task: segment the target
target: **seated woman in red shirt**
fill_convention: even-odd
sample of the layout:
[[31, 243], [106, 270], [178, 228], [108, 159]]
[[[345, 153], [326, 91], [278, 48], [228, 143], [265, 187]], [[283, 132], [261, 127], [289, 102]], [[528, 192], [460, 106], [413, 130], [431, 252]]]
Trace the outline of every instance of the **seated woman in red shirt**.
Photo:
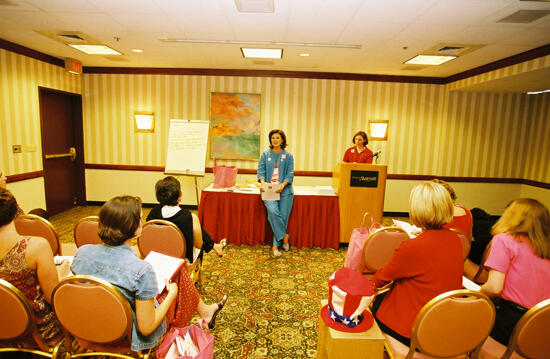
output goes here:
[[343, 162], [369, 163], [373, 163], [373, 152], [366, 147], [368, 143], [368, 139], [366, 133], [363, 131], [358, 131], [353, 137], [352, 142], [356, 145], [347, 149], [343, 158]]
[[495, 323], [490, 336], [503, 345], [507, 345], [514, 327], [523, 314], [529, 309], [538, 303], [550, 297], [550, 215], [548, 209], [535, 199], [521, 198], [515, 200], [508, 205], [503, 214], [492, 229], [493, 237], [490, 253], [484, 265], [490, 269], [488, 280], [480, 290], [491, 297], [500, 297], [500, 300], [495, 300], [496, 314]]
[[451, 229], [456, 229], [470, 236], [472, 235], [472, 231], [473, 221], [472, 215], [465, 205], [456, 203], [457, 196], [453, 188], [446, 182], [438, 179], [434, 179], [433, 182], [441, 184], [449, 193], [454, 204], [452, 221], [443, 227]]
[[414, 322], [418, 313], [427, 302], [442, 293], [461, 288], [463, 265], [461, 239], [453, 232], [442, 227], [447, 223], [451, 221], [453, 213], [453, 204], [448, 192], [442, 185], [429, 181], [418, 185], [413, 188], [410, 195], [409, 210], [411, 222], [423, 230], [416, 238], [404, 241], [395, 252], [390, 262], [378, 271], [373, 278], [375, 287], [380, 287], [394, 280], [392, 288], [385, 296], [377, 296], [373, 306], [373, 313], [382, 331], [409, 346]]

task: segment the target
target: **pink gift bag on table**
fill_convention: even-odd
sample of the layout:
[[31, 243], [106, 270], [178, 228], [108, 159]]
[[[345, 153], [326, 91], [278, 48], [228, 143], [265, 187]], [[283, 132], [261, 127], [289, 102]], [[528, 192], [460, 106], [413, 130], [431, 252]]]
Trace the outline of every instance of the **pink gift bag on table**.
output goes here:
[[[353, 229], [351, 235], [347, 253], [345, 258], [344, 267], [352, 269], [361, 273], [363, 272], [362, 263], [363, 247], [365, 242], [369, 235], [377, 229], [383, 226], [379, 223], [374, 223], [372, 216], [369, 212], [364, 212], [362, 223], [361, 222], [361, 227]], [[370, 219], [370, 226], [368, 227], [365, 226], [365, 221], [367, 217]]]
[[214, 183], [213, 188], [228, 188], [236, 186], [236, 181], [238, 169], [234, 166], [228, 166], [222, 165], [218, 166], [216, 163], [216, 158], [213, 159], [214, 166], [213, 167], [214, 179]]

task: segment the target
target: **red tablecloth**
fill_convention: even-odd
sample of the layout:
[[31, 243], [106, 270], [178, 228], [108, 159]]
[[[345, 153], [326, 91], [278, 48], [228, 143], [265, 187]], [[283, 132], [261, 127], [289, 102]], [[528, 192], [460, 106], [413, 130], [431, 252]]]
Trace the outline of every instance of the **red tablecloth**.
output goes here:
[[[202, 226], [216, 242], [226, 237], [228, 242], [236, 245], [271, 244], [273, 235], [268, 221], [264, 205], [259, 194], [247, 194], [230, 192], [202, 191], [198, 214]], [[338, 197], [334, 196], [300, 195], [295, 195], [292, 209], [287, 230], [290, 236], [290, 245], [297, 248], [318, 246], [322, 248], [339, 248], [339, 216]]]

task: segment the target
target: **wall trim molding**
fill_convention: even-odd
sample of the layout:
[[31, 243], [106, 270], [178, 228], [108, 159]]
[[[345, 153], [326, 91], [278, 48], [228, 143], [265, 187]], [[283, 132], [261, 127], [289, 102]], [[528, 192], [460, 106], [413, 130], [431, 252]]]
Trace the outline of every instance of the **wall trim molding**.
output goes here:
[[45, 171], [41, 170], [39, 171], [29, 172], [7, 176], [7, 183], [11, 183], [25, 180], [37, 178], [42, 177], [44, 176], [44, 172]]
[[[467, 177], [447, 176], [425, 175], [397, 174], [388, 174], [386, 179], [403, 180], [431, 180], [435, 178], [441, 179], [450, 182], [487, 183], [498, 183], [523, 184], [541, 188], [550, 189], [550, 183], [543, 182], [519, 178], [506, 178], [484, 177]], [[147, 171], [164, 172], [164, 167], [160, 166], [117, 165], [111, 164], [90, 164], [86, 163], [84, 168], [89, 169], [118, 170]], [[331, 177], [333, 172], [325, 171], [295, 171], [294, 176], [319, 177]], [[238, 168], [238, 174], [257, 174], [257, 169], [244, 169]], [[212, 167], [207, 167], [204, 173], [212, 173]]]
[[9, 51], [25, 56], [33, 58], [57, 66], [64, 67], [64, 60], [58, 58], [26, 47], [0, 38], [0, 48]]
[[[542, 46], [483, 65], [446, 77], [432, 77], [391, 75], [344, 73], [292, 71], [260, 70], [232, 69], [175, 68], [115, 67], [103, 67], [83, 66], [83, 73], [120, 74], [144, 74], [167, 75], [196, 75], [219, 76], [263, 77], [282, 78], [327, 79], [336, 80], [367, 81], [412, 83], [435, 84], [443, 85], [470, 77], [475, 76], [498, 69], [548, 55], [550, 54], [550, 43]], [[0, 38], [0, 48], [58, 66], [64, 67], [64, 60]]]

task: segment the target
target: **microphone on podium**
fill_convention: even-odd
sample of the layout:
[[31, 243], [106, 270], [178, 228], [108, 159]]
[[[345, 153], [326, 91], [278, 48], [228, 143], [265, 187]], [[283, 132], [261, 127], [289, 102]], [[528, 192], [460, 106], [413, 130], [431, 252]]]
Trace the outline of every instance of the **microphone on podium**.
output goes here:
[[373, 154], [372, 157], [372, 158], [376, 158], [374, 157], [378, 158], [378, 157], [381, 153], [383, 151], [379, 150]]

